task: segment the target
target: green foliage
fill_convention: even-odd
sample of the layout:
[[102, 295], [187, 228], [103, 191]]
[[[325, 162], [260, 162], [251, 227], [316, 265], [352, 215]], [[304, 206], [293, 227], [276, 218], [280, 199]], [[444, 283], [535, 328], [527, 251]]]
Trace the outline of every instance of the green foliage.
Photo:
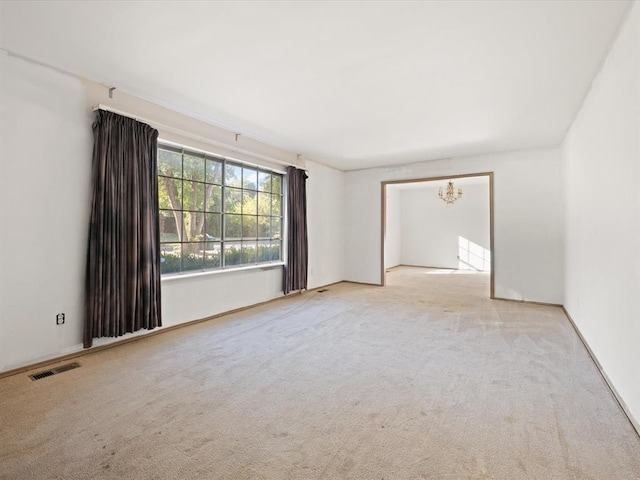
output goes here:
[[[178, 255], [162, 253], [161, 256], [161, 273], [163, 274], [176, 273], [181, 271], [181, 257]], [[191, 254], [182, 256], [182, 271], [203, 270], [204, 268], [202, 256], [199, 256]], [[218, 260], [219, 262], [219, 255]]]
[[[204, 258], [201, 253], [184, 253], [181, 258], [179, 253], [162, 251], [161, 254], [161, 270], [162, 274], [212, 269], [220, 267], [220, 251], [207, 251]], [[225, 264], [227, 267], [232, 266], [237, 266], [276, 261], [280, 259], [280, 246], [258, 245], [257, 248], [253, 246], [235, 247], [236, 246], [225, 248]]]

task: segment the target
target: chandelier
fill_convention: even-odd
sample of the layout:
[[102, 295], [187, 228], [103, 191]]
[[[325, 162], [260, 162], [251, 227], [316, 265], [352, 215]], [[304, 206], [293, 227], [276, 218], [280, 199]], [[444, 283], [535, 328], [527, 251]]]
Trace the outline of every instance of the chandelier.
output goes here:
[[448, 205], [453, 205], [457, 200], [461, 198], [463, 193], [461, 188], [457, 188], [457, 195], [454, 191], [454, 185], [452, 180], [449, 180], [446, 189], [446, 193], [443, 194], [443, 190], [442, 187], [439, 188], [438, 197], [444, 201]]

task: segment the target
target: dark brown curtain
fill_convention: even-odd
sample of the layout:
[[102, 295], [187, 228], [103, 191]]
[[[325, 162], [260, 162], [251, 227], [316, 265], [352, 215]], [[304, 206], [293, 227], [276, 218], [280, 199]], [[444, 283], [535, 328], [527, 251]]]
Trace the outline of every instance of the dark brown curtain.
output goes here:
[[159, 233], [157, 182], [157, 131], [148, 125], [110, 112], [99, 110], [93, 127], [94, 139], [93, 164], [93, 194], [89, 233], [85, 290], [85, 315], [84, 348], [92, 347], [93, 338], [119, 336], [142, 329], [152, 329], [161, 325]]
[[287, 249], [288, 255], [287, 264], [284, 268], [283, 289], [285, 294], [298, 290], [307, 289], [308, 247], [306, 205], [306, 182], [307, 176], [305, 171], [291, 166], [287, 170], [287, 180], [288, 184], [287, 195]]

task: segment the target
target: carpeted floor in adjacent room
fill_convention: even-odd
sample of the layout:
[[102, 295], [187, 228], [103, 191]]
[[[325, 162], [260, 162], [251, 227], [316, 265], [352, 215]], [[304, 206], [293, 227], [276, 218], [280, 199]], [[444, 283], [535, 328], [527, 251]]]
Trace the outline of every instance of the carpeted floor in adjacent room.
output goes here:
[[25, 373], [0, 380], [0, 479], [208, 479], [468, 479], [477, 480], [560, 479], [640, 480], [640, 440], [612, 396], [560, 308], [488, 300], [488, 275], [415, 268], [395, 268], [388, 276], [387, 288], [341, 283], [323, 292], [308, 292], [238, 313], [79, 358], [80, 368], [32, 382]]

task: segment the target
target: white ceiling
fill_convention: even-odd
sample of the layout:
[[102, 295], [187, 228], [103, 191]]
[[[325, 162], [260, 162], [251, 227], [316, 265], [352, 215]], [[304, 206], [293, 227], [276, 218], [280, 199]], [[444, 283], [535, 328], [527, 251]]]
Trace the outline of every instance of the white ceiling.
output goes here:
[[560, 143], [602, 61], [629, 6], [629, 1], [524, 1], [338, 2], [203, 2], [169, 1], [90, 2], [86, 1], [0, 2], [0, 48], [142, 97], [184, 113], [345, 170], [496, 151], [554, 145]]

